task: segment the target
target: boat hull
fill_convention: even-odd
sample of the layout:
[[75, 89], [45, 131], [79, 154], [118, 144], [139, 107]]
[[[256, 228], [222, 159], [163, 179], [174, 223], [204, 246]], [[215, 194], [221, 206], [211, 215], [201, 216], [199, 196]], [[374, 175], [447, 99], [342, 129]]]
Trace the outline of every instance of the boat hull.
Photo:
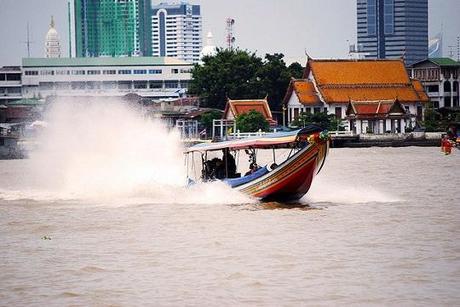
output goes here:
[[304, 196], [308, 191], [316, 174], [319, 172], [327, 156], [329, 145], [329, 141], [324, 141], [310, 144], [298, 152], [286, 161], [273, 170], [263, 176], [240, 186], [234, 188], [253, 197], [268, 201], [290, 201], [297, 200]]

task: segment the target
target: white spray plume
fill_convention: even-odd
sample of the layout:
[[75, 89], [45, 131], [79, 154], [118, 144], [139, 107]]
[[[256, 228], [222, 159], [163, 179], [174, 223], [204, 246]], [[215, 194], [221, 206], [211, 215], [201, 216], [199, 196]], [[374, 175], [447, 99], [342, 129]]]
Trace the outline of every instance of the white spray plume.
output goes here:
[[[54, 104], [47, 113], [46, 121], [50, 124], [39, 140], [41, 147], [31, 158], [34, 162], [40, 179], [50, 189], [59, 193], [60, 197], [76, 199], [97, 199], [107, 201], [121, 198], [148, 203], [247, 203], [253, 201], [223, 184], [202, 184], [187, 190], [184, 186], [186, 181], [186, 169], [184, 165], [183, 148], [177, 131], [167, 129], [160, 122], [145, 118], [139, 113], [118, 101], [80, 102], [65, 100]], [[232, 193], [232, 198], [223, 200], [221, 195]]]

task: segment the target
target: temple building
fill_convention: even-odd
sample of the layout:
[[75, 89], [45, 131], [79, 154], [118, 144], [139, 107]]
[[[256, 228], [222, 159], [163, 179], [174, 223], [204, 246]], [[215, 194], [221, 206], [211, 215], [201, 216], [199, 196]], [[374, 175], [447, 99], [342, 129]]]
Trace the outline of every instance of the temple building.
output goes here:
[[[333, 115], [345, 121], [347, 130], [359, 133], [373, 132], [377, 133], [390, 132], [401, 132], [408, 128], [414, 128], [417, 120], [422, 120], [424, 107], [429, 100], [420, 81], [410, 78], [402, 60], [320, 60], [308, 58], [303, 79], [291, 80], [290, 84], [283, 102], [287, 124], [291, 126], [293, 121], [303, 112], [308, 113], [324, 112]], [[385, 119], [398, 117], [399, 122], [379, 122], [376, 129], [368, 122], [363, 122], [364, 128], [356, 127], [357, 123], [353, 116], [363, 118], [363, 106], [369, 106], [374, 119], [376, 113], [381, 121], [385, 112]], [[400, 106], [404, 112], [391, 113]]]
[[274, 120], [267, 100], [266, 98], [264, 99], [235, 100], [228, 99], [223, 115], [222, 119], [229, 120], [233, 120], [237, 117], [241, 115], [249, 112], [252, 110], [256, 111], [262, 114], [272, 127], [276, 126], [277, 124], [276, 120]]
[[58, 33], [55, 28], [54, 18], [52, 16], [51, 18], [50, 27], [46, 35], [45, 42], [45, 58], [60, 58], [61, 56], [61, 48], [60, 39]]
[[213, 34], [210, 32], [208, 32], [207, 37], [206, 46], [203, 47], [200, 54], [200, 59], [201, 59], [206, 56], [215, 56], [217, 53], [218, 52], [213, 40]]

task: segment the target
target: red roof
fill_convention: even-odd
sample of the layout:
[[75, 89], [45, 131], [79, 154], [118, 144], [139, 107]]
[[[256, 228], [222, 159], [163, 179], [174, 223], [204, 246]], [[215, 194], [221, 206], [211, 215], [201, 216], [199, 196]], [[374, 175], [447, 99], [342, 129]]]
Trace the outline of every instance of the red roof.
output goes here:
[[273, 118], [269, 105], [266, 99], [252, 100], [232, 100], [228, 99], [222, 119], [233, 119], [242, 114], [248, 113], [249, 111], [253, 110], [261, 113], [270, 124], [271, 125], [276, 125], [277, 123]]
[[386, 118], [390, 116], [405, 116], [406, 112], [404, 108], [399, 101], [395, 100], [391, 100], [389, 101], [353, 101], [349, 102], [346, 113], [348, 117], [367, 119], [377, 118], [381, 119]]

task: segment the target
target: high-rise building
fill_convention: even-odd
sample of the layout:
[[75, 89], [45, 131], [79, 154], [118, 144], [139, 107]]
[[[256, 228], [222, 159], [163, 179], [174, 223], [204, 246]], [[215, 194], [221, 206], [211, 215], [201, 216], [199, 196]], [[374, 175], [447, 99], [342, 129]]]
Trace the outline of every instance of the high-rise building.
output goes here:
[[375, 58], [379, 59], [392, 58], [404, 58], [407, 65], [426, 59], [428, 56], [428, 0], [357, 0], [357, 24], [358, 50], [364, 53], [366, 58]]
[[143, 41], [142, 37], [144, 34], [141, 22], [144, 18], [145, 9], [149, 4], [149, 0], [74, 0], [75, 41], [76, 57], [83, 57], [114, 56], [125, 56], [138, 55], [142, 54]]
[[176, 57], [187, 62], [197, 63], [200, 59], [200, 54], [202, 47], [202, 22], [200, 10], [200, 6], [183, 2], [176, 4], [161, 3], [152, 7], [152, 26], [151, 30], [152, 36], [152, 56], [163, 56]]

